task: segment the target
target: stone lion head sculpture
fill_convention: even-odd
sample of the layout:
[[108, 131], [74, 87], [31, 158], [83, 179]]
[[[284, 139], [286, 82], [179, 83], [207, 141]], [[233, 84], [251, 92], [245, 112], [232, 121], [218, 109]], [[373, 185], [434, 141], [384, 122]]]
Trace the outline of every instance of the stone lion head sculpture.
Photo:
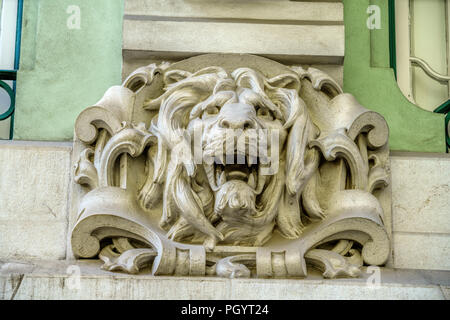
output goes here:
[[[305, 104], [299, 95], [300, 79], [294, 74], [283, 74], [269, 79], [258, 71], [250, 68], [238, 68], [229, 73], [220, 67], [206, 67], [194, 73], [180, 70], [167, 71], [164, 76], [165, 92], [159, 98], [148, 100], [143, 108], [160, 110], [158, 116], [153, 119], [151, 129], [158, 137], [160, 142], [153, 152], [155, 170], [140, 191], [139, 199], [143, 207], [149, 209], [163, 201], [163, 212], [160, 224], [172, 239], [177, 241], [204, 242], [209, 249], [218, 243], [239, 245], [260, 246], [270, 239], [275, 228], [286, 238], [297, 238], [301, 232], [302, 224], [298, 200], [305, 185], [318, 166], [319, 158], [317, 150], [308, 148], [308, 143], [317, 136], [318, 130], [312, 122]], [[313, 205], [311, 215], [320, 215], [320, 209]], [[305, 199], [307, 203], [313, 199]]]
[[382, 116], [361, 106], [351, 94], [345, 94], [332, 78], [316, 68], [288, 67], [265, 58], [248, 55], [213, 54], [198, 56], [172, 64], [150, 65], [137, 69], [119, 86], [111, 87], [99, 102], [80, 113], [75, 125], [76, 141], [74, 153], [78, 155], [73, 180], [79, 185], [77, 218], [71, 234], [72, 249], [76, 257], [98, 257], [105, 262], [103, 268], [136, 273], [145, 265], [152, 264], [152, 274], [248, 276], [254, 266], [257, 276], [306, 276], [308, 264], [324, 270], [324, 277], [356, 276], [361, 265], [383, 265], [390, 257], [390, 223], [388, 127]]

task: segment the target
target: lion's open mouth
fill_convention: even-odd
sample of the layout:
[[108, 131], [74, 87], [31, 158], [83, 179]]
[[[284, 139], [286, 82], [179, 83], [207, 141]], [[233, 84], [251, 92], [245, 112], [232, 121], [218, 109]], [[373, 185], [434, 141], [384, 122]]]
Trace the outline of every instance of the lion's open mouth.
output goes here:
[[261, 170], [264, 165], [260, 163], [259, 158], [255, 158], [238, 156], [235, 153], [234, 158], [232, 156], [224, 157], [225, 162], [220, 159], [216, 159], [212, 165], [205, 164], [205, 169], [210, 185], [215, 189], [219, 189], [227, 182], [234, 180], [239, 180], [247, 183], [255, 191], [256, 195], [261, 193], [267, 181], [269, 176], [261, 174]]

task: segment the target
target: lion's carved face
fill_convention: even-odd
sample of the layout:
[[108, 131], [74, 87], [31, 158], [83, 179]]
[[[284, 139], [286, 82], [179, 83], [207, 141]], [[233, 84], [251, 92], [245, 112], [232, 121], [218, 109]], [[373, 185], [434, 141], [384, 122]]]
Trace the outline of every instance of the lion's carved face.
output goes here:
[[[237, 69], [230, 74], [220, 68], [211, 67], [192, 74], [182, 71], [170, 71], [165, 74], [166, 90], [162, 96], [148, 103], [151, 108], [159, 108], [159, 115], [153, 122], [153, 129], [164, 144], [158, 145], [167, 148], [168, 166], [163, 172], [164, 176], [163, 183], [156, 183], [158, 177], [149, 180], [151, 185], [142, 187], [140, 198], [144, 207], [149, 208], [149, 200], [156, 197], [148, 193], [163, 194], [163, 214], [161, 225], [168, 230], [169, 235], [173, 240], [195, 242], [204, 241], [209, 248], [218, 243], [241, 245], [263, 245], [271, 236], [276, 225], [284, 236], [293, 237], [301, 225], [297, 208], [291, 213], [285, 203], [299, 198], [300, 188], [290, 188], [285, 176], [294, 175], [308, 177], [313, 173], [305, 171], [302, 164], [291, 165], [294, 160], [302, 161], [307, 150], [307, 143], [314, 130], [304, 103], [299, 96], [300, 80], [293, 73], [268, 79], [255, 70], [244, 68]], [[155, 168], [161, 160], [155, 156]]]

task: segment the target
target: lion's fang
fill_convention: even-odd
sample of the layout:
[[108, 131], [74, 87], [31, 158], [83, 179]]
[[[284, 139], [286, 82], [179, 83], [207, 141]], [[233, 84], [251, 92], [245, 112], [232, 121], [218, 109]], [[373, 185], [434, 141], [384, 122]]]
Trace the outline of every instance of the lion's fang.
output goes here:
[[222, 172], [219, 179], [218, 184], [219, 187], [226, 183], [226, 177], [225, 172]]
[[259, 167], [258, 178], [258, 182], [256, 190], [256, 194], [260, 194], [262, 191], [265, 185], [267, 178], [267, 176], [261, 174], [261, 166]]
[[247, 182], [249, 186], [253, 189], [257, 188], [256, 187], [256, 173], [254, 170], [249, 176], [248, 181], [249, 182]]
[[[253, 157], [249, 155], [247, 155], [247, 166], [250, 168], [252, 166], [253, 162]], [[256, 161], [255, 162], [256, 164]]]

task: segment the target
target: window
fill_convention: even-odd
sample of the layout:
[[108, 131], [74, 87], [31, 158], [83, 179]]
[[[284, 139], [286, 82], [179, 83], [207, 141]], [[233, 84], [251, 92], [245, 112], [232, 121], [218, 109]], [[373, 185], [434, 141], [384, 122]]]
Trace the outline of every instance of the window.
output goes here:
[[397, 79], [400, 88], [403, 93], [411, 102], [428, 111], [447, 114], [446, 122], [447, 138], [447, 145], [450, 146], [450, 140], [448, 136], [449, 126], [450, 94], [450, 0], [396, 0], [395, 5], [396, 57]]
[[17, 71], [19, 64], [19, 57], [20, 45], [22, 12], [23, 6], [23, 0], [0, 0], [0, 139], [12, 139], [15, 103], [15, 83]]

